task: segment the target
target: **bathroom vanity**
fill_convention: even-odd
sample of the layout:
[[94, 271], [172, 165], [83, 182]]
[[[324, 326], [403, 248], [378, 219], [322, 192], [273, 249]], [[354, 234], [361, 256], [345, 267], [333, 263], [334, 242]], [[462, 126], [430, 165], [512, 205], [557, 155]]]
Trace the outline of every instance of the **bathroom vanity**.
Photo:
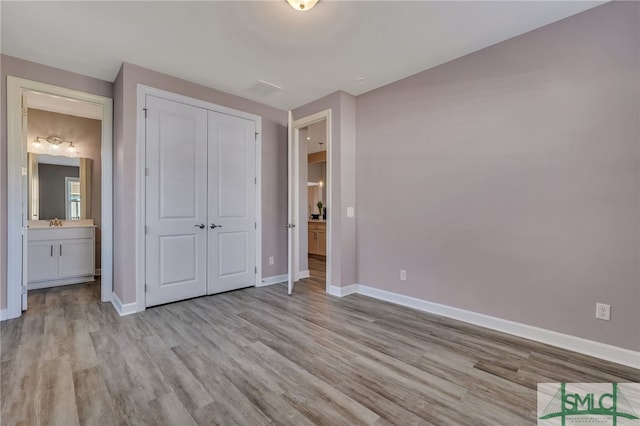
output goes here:
[[94, 281], [95, 265], [95, 227], [92, 220], [80, 220], [78, 221], [62, 221], [62, 226], [48, 226], [48, 221], [31, 221], [27, 232], [28, 240], [28, 290]]

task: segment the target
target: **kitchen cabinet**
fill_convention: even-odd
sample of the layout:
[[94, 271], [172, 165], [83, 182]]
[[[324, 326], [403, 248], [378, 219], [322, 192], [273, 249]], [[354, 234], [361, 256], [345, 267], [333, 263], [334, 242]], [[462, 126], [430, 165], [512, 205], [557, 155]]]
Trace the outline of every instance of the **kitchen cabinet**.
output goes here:
[[34, 289], [93, 281], [95, 269], [95, 226], [86, 227], [34, 228], [28, 230], [28, 257], [27, 280], [29, 289]]
[[308, 221], [308, 253], [311, 254], [326, 256], [326, 222], [322, 221]]

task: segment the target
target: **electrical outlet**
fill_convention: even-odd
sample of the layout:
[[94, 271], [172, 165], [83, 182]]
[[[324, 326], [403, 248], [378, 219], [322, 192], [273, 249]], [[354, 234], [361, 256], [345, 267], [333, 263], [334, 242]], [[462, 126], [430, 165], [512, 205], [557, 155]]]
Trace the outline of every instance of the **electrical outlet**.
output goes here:
[[400, 280], [404, 280], [403, 281], [407, 279], [407, 271], [403, 269], [401, 269], [400, 272]]
[[599, 319], [609, 321], [610, 319], [610, 305], [602, 303], [597, 303], [596, 306], [596, 318]]
[[274, 257], [272, 256], [268, 258], [268, 261], [269, 265], [274, 265]]

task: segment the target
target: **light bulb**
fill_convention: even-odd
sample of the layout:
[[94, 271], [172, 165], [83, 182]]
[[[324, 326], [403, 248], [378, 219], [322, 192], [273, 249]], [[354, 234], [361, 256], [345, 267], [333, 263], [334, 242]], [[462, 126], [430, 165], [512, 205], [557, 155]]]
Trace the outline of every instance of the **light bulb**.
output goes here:
[[293, 8], [299, 11], [307, 11], [314, 7], [318, 0], [286, 0]]

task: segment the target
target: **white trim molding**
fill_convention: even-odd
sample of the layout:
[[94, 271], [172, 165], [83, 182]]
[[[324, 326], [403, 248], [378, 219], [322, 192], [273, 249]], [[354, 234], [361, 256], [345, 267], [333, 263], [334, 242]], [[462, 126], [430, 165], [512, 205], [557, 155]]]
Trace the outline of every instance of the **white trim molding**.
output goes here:
[[[299, 180], [300, 167], [299, 148], [300, 141], [299, 130], [312, 124], [325, 120], [327, 170], [326, 195], [327, 199], [326, 244], [326, 280], [325, 292], [331, 294], [333, 268], [332, 241], [339, 238], [333, 235], [334, 229], [333, 220], [339, 213], [339, 209], [334, 209], [333, 202], [333, 187], [340, 188], [339, 179], [334, 179], [333, 170], [332, 113], [330, 108], [296, 120], [291, 123], [293, 128], [292, 134], [293, 140], [293, 163], [293, 172], [293, 176], [289, 176], [289, 184], [293, 191], [289, 196], [294, 207], [292, 223], [299, 225], [305, 218], [299, 217], [299, 206], [301, 201], [299, 198], [301, 182]], [[296, 226], [293, 230], [293, 264], [293, 274], [300, 273], [300, 236], [301, 226]], [[298, 275], [298, 277], [294, 277], [294, 281], [306, 277]]]
[[122, 316], [133, 314], [137, 312], [137, 303], [133, 302], [125, 304], [121, 301], [115, 292], [112, 294], [112, 298], [111, 302], [118, 314]]
[[354, 284], [344, 287], [331, 286], [329, 294], [340, 297], [355, 293], [392, 303], [416, 309], [425, 312], [461, 321], [527, 339], [565, 349], [635, 368], [640, 369], [640, 352], [614, 346], [578, 337], [491, 316], [424, 300], [360, 284]]
[[264, 278], [262, 279], [260, 283], [255, 286], [257, 287], [263, 287], [275, 284], [286, 282], [288, 281], [288, 274], [285, 274], [281, 275]]
[[0, 309], [0, 321], [3, 321], [10, 318], [8, 318], [8, 313], [7, 309]]
[[309, 278], [310, 276], [310, 271], [308, 270], [304, 270], [306, 271], [298, 271], [296, 278], [296, 282], [297, 281], [301, 279]]
[[102, 108], [101, 137], [101, 171], [102, 175], [101, 202], [102, 221], [101, 226], [101, 263], [102, 267], [101, 290], [101, 301], [109, 301], [113, 285], [112, 281], [113, 251], [112, 230], [113, 224], [112, 211], [113, 201], [112, 196], [113, 172], [112, 168], [113, 124], [113, 102], [111, 98], [53, 85], [11, 76], [7, 76], [7, 236], [7, 305], [5, 319], [20, 317], [22, 313], [22, 285], [26, 283], [27, 259], [28, 253], [26, 249], [27, 211], [26, 138], [23, 134], [22, 124], [23, 94], [33, 92], [86, 102]]
[[344, 287], [333, 286], [335, 285], [330, 285], [327, 292], [333, 296], [342, 297], [357, 293], [358, 293], [359, 289], [359, 284], [352, 284]]

